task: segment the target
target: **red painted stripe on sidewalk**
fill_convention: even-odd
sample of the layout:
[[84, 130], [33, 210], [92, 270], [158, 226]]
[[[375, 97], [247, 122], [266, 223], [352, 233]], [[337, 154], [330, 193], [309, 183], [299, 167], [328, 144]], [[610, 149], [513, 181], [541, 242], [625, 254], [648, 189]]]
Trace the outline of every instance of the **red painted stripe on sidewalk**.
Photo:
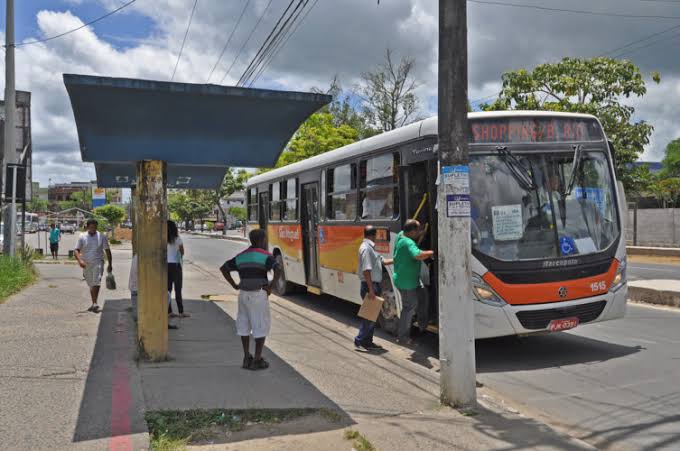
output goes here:
[[132, 398], [129, 380], [129, 360], [126, 350], [128, 342], [127, 329], [125, 319], [126, 313], [119, 311], [116, 325], [115, 336], [116, 353], [115, 357], [112, 381], [111, 416], [111, 438], [109, 444], [109, 451], [132, 451], [132, 443], [130, 438], [131, 430], [130, 409], [132, 402]]

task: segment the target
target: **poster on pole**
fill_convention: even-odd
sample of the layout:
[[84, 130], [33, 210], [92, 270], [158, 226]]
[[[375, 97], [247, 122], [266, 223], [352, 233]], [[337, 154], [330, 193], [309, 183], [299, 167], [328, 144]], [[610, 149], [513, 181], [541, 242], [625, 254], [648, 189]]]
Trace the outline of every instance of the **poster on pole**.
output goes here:
[[92, 207], [95, 208], [103, 206], [106, 204], [106, 192], [105, 188], [93, 187], [92, 190]]

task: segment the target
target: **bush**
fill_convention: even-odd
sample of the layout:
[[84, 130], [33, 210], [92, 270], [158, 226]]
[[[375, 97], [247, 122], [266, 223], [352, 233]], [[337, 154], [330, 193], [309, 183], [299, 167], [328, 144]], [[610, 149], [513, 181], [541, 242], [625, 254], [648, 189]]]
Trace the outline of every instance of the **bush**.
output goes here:
[[214, 223], [212, 222], [207, 222], [206, 225], [206, 227], [209, 232], [214, 230]]

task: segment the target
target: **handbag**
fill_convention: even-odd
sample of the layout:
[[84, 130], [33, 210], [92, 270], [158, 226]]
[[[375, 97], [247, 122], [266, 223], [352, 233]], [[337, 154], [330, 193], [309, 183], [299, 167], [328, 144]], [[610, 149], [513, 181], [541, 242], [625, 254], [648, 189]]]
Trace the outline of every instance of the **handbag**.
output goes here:
[[106, 278], [106, 288], [110, 290], [115, 290], [116, 288], [116, 283], [115, 278], [112, 272], [108, 272]]

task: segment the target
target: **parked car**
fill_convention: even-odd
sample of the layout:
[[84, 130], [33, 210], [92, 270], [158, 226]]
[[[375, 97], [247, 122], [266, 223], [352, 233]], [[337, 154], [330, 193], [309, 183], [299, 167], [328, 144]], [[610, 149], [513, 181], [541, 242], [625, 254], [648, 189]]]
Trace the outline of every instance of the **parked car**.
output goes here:
[[61, 233], [65, 233], [74, 234], [76, 229], [75, 225], [67, 223], [63, 223], [65, 224], [61, 224], [60, 229]]
[[47, 231], [49, 230], [49, 226], [46, 224], [41, 224], [38, 226], [38, 230], [42, 232]]
[[242, 228], [243, 227], [243, 223], [239, 220], [237, 220], [228, 228], [231, 230], [238, 230]]

